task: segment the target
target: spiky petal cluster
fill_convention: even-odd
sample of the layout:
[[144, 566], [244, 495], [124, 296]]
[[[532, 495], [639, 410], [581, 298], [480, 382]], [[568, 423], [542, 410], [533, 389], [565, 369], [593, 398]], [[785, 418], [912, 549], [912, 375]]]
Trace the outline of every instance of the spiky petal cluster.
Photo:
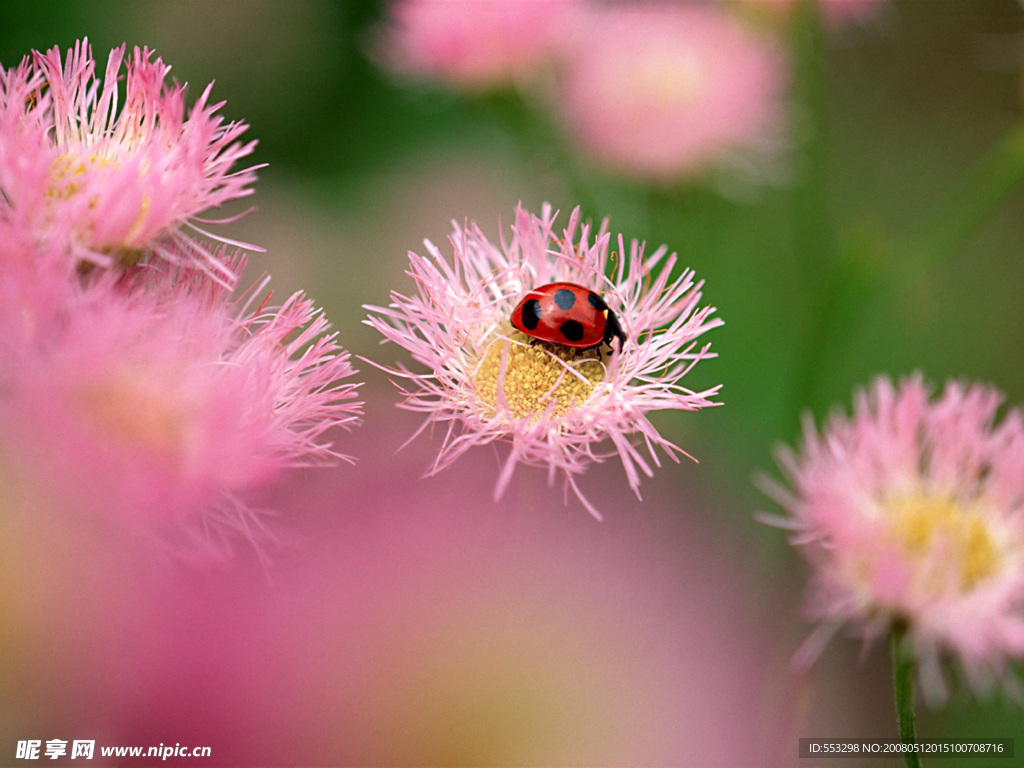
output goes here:
[[[402, 407], [427, 414], [425, 424], [446, 423], [445, 438], [431, 472], [441, 471], [471, 447], [499, 441], [510, 445], [494, 494], [500, 497], [518, 464], [548, 468], [550, 481], [560, 474], [592, 514], [599, 513], [580, 493], [576, 480], [591, 463], [619, 456], [631, 488], [639, 495], [640, 475], [652, 476], [661, 451], [675, 461], [683, 451], [659, 433], [646, 416], [651, 411], [665, 409], [692, 411], [712, 405], [720, 386], [694, 393], [681, 382], [698, 361], [713, 356], [708, 345], [698, 346], [698, 337], [722, 322], [712, 317], [713, 307], [700, 307], [701, 287], [689, 269], [676, 273], [676, 257], [663, 246], [649, 255], [635, 240], [628, 247], [620, 234], [616, 251], [605, 227], [594, 235], [575, 209], [560, 237], [553, 228], [556, 215], [547, 204], [539, 217], [517, 208], [510, 242], [493, 245], [476, 225], [454, 226], [451, 261], [427, 240], [427, 255], [409, 254], [417, 292], [408, 296], [393, 291], [388, 308], [372, 307], [367, 323], [409, 352], [427, 371], [417, 374], [400, 365], [393, 373], [407, 380]], [[629, 338], [618, 352], [577, 355], [550, 345], [534, 346], [508, 323], [512, 311], [526, 291], [554, 281], [572, 281], [602, 294]]]
[[[205, 90], [186, 119], [182, 86], [167, 86], [168, 67], [145, 48], [125, 61], [126, 46], [111, 51], [103, 80], [97, 79], [90, 49], [83, 40], [62, 60], [56, 48], [0, 73], [0, 474], [1, 498], [33, 518], [46, 511], [62, 526], [72, 519], [100, 520], [103, 531], [156, 531], [161, 542], [186, 536], [187, 544], [216, 543], [212, 534], [229, 527], [250, 529], [254, 493], [287, 468], [340, 458], [325, 435], [332, 427], [352, 425], [359, 413], [349, 356], [338, 345], [323, 314], [300, 292], [278, 307], [254, 306], [267, 288], [263, 279], [239, 299], [231, 298], [246, 259], [239, 252], [207, 246], [183, 233], [201, 211], [250, 193], [255, 169], [230, 170], [254, 145], [237, 140], [247, 126], [223, 123]], [[125, 65], [124, 105], [117, 82]]]
[[811, 662], [831, 634], [845, 624], [867, 641], [890, 631], [896, 623], [903, 624], [920, 660], [925, 693], [936, 702], [947, 692], [939, 661], [944, 652], [956, 656], [973, 688], [984, 692], [1006, 673], [1006, 660], [1024, 656], [1024, 419], [1016, 408], [995, 423], [1003, 395], [982, 385], [950, 382], [935, 401], [919, 375], [896, 385], [883, 377], [857, 396], [852, 416], [834, 415], [819, 435], [809, 418], [805, 424], [802, 451], [782, 450], [779, 459], [793, 489], [767, 488], [789, 512], [789, 517], [774, 521], [794, 531], [793, 542], [813, 566], [806, 609], [811, 618], [822, 623], [797, 657], [801, 663]]
[[[29, 335], [22, 328], [2, 329], [21, 341], [5, 346], [0, 408], [3, 442], [18, 449], [2, 452], [16, 457], [17, 473], [51, 507], [100, 517], [124, 526], [161, 532], [249, 526], [254, 520], [244, 498], [291, 467], [309, 465], [339, 457], [324, 434], [330, 427], [352, 425], [359, 413], [349, 356], [337, 344], [324, 315], [300, 292], [276, 307], [253, 306], [266, 289], [264, 279], [238, 300], [200, 272], [151, 266], [118, 281], [97, 282], [68, 294], [72, 301]], [[230, 258], [225, 263], [240, 270], [242, 265]]]
[[[135, 47], [127, 57], [125, 44], [110, 52], [102, 78], [98, 78], [91, 48], [85, 40], [76, 43], [63, 60], [58, 48], [26, 58], [15, 68], [0, 68], [0, 221], [31, 233], [37, 241], [60, 246], [73, 263], [101, 266], [135, 262], [150, 254], [200, 265], [223, 274], [223, 268], [201, 242], [185, 236], [184, 227], [206, 234], [197, 224], [201, 213], [251, 193], [256, 168], [233, 170], [235, 163], [252, 153], [255, 143], [239, 141], [247, 126], [240, 122], [227, 123], [216, 114], [221, 105], [209, 103], [212, 84], [205, 89], [186, 116], [185, 87], [167, 80], [170, 67], [148, 49]], [[123, 93], [118, 81], [124, 77]]]

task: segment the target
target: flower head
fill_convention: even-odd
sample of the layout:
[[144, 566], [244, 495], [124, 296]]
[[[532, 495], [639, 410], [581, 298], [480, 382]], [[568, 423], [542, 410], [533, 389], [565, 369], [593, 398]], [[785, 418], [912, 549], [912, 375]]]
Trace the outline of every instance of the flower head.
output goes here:
[[391, 9], [391, 18], [382, 42], [381, 58], [394, 70], [441, 81], [455, 87], [474, 91], [512, 84], [529, 76], [551, 58], [570, 13], [581, 4], [579, 0], [396, 0]]
[[857, 397], [852, 417], [835, 414], [820, 435], [808, 419], [802, 452], [782, 451], [781, 462], [793, 490], [770, 489], [790, 513], [781, 524], [795, 531], [793, 541], [813, 566], [807, 608], [810, 618], [824, 623], [797, 658], [804, 662], [814, 659], [826, 638], [841, 625], [849, 625], [867, 641], [903, 624], [921, 662], [924, 690], [934, 702], [946, 694], [938, 660], [944, 651], [956, 655], [975, 689], [986, 690], [1004, 670], [1007, 659], [1024, 655], [1024, 421], [1016, 408], [995, 423], [1002, 396], [986, 386], [949, 383], [940, 397], [930, 401], [928, 388], [918, 376], [896, 385], [883, 378]]
[[[339, 348], [323, 314], [303, 294], [295, 294], [278, 307], [252, 306], [265, 284], [259, 283], [240, 300], [232, 301], [227, 290], [198, 271], [148, 265], [144, 275], [92, 283], [63, 314], [63, 320], [28, 338], [20, 348], [5, 350], [0, 419], [4, 441], [17, 446], [21, 473], [52, 507], [155, 530], [197, 532], [223, 526], [245, 529], [254, 519], [244, 497], [277, 477], [285, 468], [315, 464], [338, 456], [324, 432], [333, 427], [352, 425], [359, 412], [349, 355]], [[225, 259], [225, 264], [240, 270], [237, 259]]]
[[[708, 345], [698, 346], [697, 337], [722, 322], [712, 317], [713, 307], [699, 307], [701, 286], [688, 269], [673, 278], [677, 258], [663, 246], [650, 255], [635, 241], [627, 248], [620, 234], [617, 251], [610, 252], [611, 235], [602, 228], [591, 243], [591, 230], [574, 210], [561, 237], [553, 231], [555, 215], [547, 204], [539, 217], [517, 208], [511, 241], [493, 245], [476, 225], [461, 227], [456, 223], [450, 241], [455, 253], [450, 263], [429, 240], [425, 257], [412, 252], [410, 273], [419, 288], [411, 297], [393, 291], [389, 308], [372, 307], [367, 323], [407, 350], [428, 372], [418, 374], [401, 367], [391, 372], [409, 381], [403, 408], [428, 414], [426, 424], [447, 423], [444, 441], [431, 473], [442, 470], [471, 447], [501, 441], [511, 445], [494, 494], [500, 497], [518, 463], [548, 468], [550, 481], [559, 473], [593, 515], [598, 512], [581, 494], [575, 479], [592, 463], [619, 456], [631, 487], [639, 496], [640, 473], [650, 476], [660, 463], [656, 447], [675, 461], [682, 450], [663, 437], [646, 417], [657, 409], [696, 410], [713, 404], [719, 385], [698, 393], [685, 388], [680, 381], [698, 361], [713, 356]], [[628, 340], [605, 353], [598, 349], [581, 352], [550, 344], [539, 344], [510, 325], [510, 315], [527, 290], [559, 281], [572, 282], [602, 295], [618, 319]], [[605, 440], [611, 441], [611, 452], [597, 448]]]
[[665, 183], [691, 178], [744, 157], [769, 156], [779, 144], [785, 105], [786, 63], [780, 50], [713, 5], [657, 3], [596, 6], [577, 32], [576, 43], [565, 59], [558, 106], [570, 140], [595, 161], [622, 175]]
[[[233, 170], [234, 163], [252, 153], [255, 142], [241, 143], [246, 124], [225, 122], [216, 113], [221, 104], [209, 105], [211, 83], [185, 116], [185, 86], [166, 82], [170, 67], [148, 49], [135, 48], [127, 58], [125, 44], [110, 52], [102, 79], [97, 77], [90, 46], [83, 39], [62, 59], [57, 47], [45, 53], [35, 52], [12, 69], [0, 69], [0, 220], [30, 233], [39, 242], [60, 244], [74, 265], [108, 266], [136, 262], [148, 254], [201, 265], [224, 276], [224, 268], [201, 243], [184, 236], [185, 225], [203, 234], [198, 216], [206, 210], [251, 194], [256, 168]], [[117, 83], [124, 77], [123, 95]]]

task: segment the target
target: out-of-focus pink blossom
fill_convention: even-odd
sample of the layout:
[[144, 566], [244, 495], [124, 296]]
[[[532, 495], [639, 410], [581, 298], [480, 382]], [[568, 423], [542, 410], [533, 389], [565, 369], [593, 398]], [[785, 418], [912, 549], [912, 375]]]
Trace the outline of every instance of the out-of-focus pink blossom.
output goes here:
[[12, 361], [18, 350], [42, 341], [63, 325], [66, 314], [80, 299], [83, 287], [74, 268], [65, 257], [64, 251], [57, 247], [37, 244], [29, 232], [6, 225], [0, 220], [0, 394], [4, 391], [3, 383], [12, 373]]
[[150, 254], [198, 265], [227, 278], [207, 246], [186, 235], [185, 228], [207, 235], [199, 216], [209, 209], [251, 194], [256, 168], [234, 169], [237, 161], [251, 154], [256, 143], [239, 140], [247, 127], [244, 123], [226, 123], [216, 114], [221, 104], [209, 104], [212, 83], [204, 90], [186, 116], [184, 86], [166, 82], [170, 67], [146, 48], [136, 48], [127, 56], [124, 44], [110, 52], [102, 78], [97, 76], [90, 45], [83, 39], [62, 59], [58, 48], [27, 58], [14, 68], [0, 68], [0, 222], [29, 233], [38, 243], [61, 247], [74, 265], [108, 266], [136, 262]]
[[[433, 243], [426, 242], [428, 255], [409, 254], [417, 292], [408, 296], [395, 291], [387, 308], [373, 307], [367, 323], [407, 350], [426, 372], [413, 372], [400, 365], [392, 374], [409, 382], [401, 407], [426, 414], [425, 426], [442, 425], [443, 443], [431, 473], [444, 469], [472, 447], [497, 442], [508, 443], [509, 450], [494, 493], [500, 498], [518, 464], [547, 468], [551, 482], [559, 474], [594, 516], [598, 511], [582, 495], [575, 480], [593, 463], [618, 456], [631, 488], [639, 495], [640, 477], [660, 466], [659, 450], [676, 462], [683, 451], [663, 436], [646, 417], [649, 412], [663, 409], [692, 411], [711, 406], [720, 386], [693, 392], [682, 380], [700, 360], [715, 356], [697, 338], [722, 322], [711, 316], [715, 308], [700, 305], [701, 287], [690, 270], [676, 270], [676, 258], [664, 245], [648, 255], [636, 240], [628, 245], [620, 234], [616, 248], [604, 227], [592, 238], [590, 226], [581, 222], [578, 208], [572, 213], [561, 237], [554, 233], [555, 212], [546, 204], [539, 217], [517, 208], [511, 241], [493, 245], [476, 225], [456, 228], [450, 238], [454, 253], [450, 262]], [[513, 310], [528, 290], [557, 280], [576, 283], [601, 294], [618, 317], [628, 339], [607, 355], [595, 350], [583, 354], [555, 345], [536, 345], [508, 322]]]
[[829, 636], [844, 625], [867, 640], [886, 634], [898, 623], [904, 624], [920, 664], [925, 693], [935, 702], [946, 696], [939, 658], [947, 653], [957, 658], [971, 687], [984, 692], [1000, 682], [1015, 683], [1006, 676], [1008, 660], [1024, 656], [1024, 420], [1015, 408], [995, 423], [1003, 395], [988, 387], [951, 382], [934, 402], [920, 376], [895, 386], [884, 377], [857, 397], [852, 417], [836, 414], [819, 435], [810, 419], [805, 424], [803, 449], [798, 453], [784, 450], [779, 458], [793, 489], [769, 488], [790, 513], [778, 523], [794, 531], [793, 541], [813, 566], [806, 610], [821, 625], [797, 658], [811, 661]]
[[[624, 513], [602, 526], [583, 525], [576, 515], [552, 514], [549, 489], [524, 483], [497, 504], [481, 479], [494, 463], [487, 451], [475, 452], [443, 475], [421, 480], [416, 469], [429, 457], [430, 447], [419, 443], [396, 455], [389, 433], [410, 427], [408, 413], [380, 411], [382, 429], [363, 431], [359, 471], [322, 473], [281, 488], [274, 500], [304, 539], [274, 557], [271, 585], [250, 560], [241, 559], [231, 571], [183, 574], [152, 594], [143, 619], [143, 641], [127, 656], [133, 684], [106, 706], [122, 712], [108, 727], [121, 743], [158, 743], [170, 731], [178, 741], [212, 745], [221, 760], [238, 765], [778, 765], [765, 748], [780, 719], [768, 703], [787, 670], [784, 650], [772, 642], [774, 627], [763, 620], [749, 563], [753, 550], [719, 524], [728, 516], [695, 503], [667, 472], [652, 481], [642, 516], [630, 491], [609, 474], [594, 478], [595, 491], [607, 505]], [[383, 391], [374, 404], [387, 408]]]
[[390, 19], [382, 40], [380, 56], [395, 71], [436, 80], [458, 88], [477, 90], [512, 84], [530, 77], [537, 69], [550, 62], [561, 37], [566, 33], [575, 12], [581, 4], [580, 0], [397, 0], [391, 7]]
[[[265, 285], [259, 283], [241, 301], [231, 301], [228, 291], [202, 272], [149, 265], [133, 276], [93, 283], [60, 312], [60, 320], [5, 349], [0, 419], [4, 442], [13, 447], [18, 476], [53, 507], [147, 530], [195, 532], [203, 536], [229, 528], [244, 529], [255, 520], [245, 496], [278, 476], [285, 468], [317, 464], [338, 455], [325, 434], [331, 427], [352, 425], [360, 410], [352, 383], [345, 381], [354, 374], [348, 354], [339, 347], [324, 315], [300, 292], [276, 307], [254, 306]], [[235, 269], [238, 259], [222, 258], [223, 263]]]
[[706, 4], [657, 2], [595, 6], [576, 31], [565, 58], [557, 104], [570, 142], [594, 161], [622, 175], [663, 183], [689, 179], [712, 169], [771, 157], [781, 146], [788, 68], [783, 52], [771, 41], [759, 36], [721, 8]]

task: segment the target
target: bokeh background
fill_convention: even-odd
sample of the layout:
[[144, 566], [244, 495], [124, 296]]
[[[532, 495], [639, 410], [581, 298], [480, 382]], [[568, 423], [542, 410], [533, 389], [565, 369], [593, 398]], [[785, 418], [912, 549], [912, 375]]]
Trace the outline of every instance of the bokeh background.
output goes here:
[[[195, 94], [212, 79], [226, 117], [248, 121], [262, 163], [255, 214], [233, 226], [233, 234], [267, 248], [250, 263], [250, 278], [269, 271], [279, 297], [304, 287], [326, 309], [346, 349], [386, 364], [406, 358], [362, 323], [365, 304], [386, 305], [389, 289], [410, 290], [406, 256], [427, 238], [443, 246], [453, 220], [474, 220], [496, 238], [518, 202], [535, 211], [547, 200], [566, 213], [576, 205], [617, 232], [675, 249], [706, 283], [705, 296], [727, 323], [707, 336], [719, 356], [688, 375], [693, 390], [723, 383], [723, 407], [653, 420], [701, 463], [667, 464], [635, 500], [613, 463], [593, 467], [582, 484], [606, 516], [598, 523], [535, 470], [520, 471], [502, 502], [491, 501], [499, 456], [480, 449], [437, 478], [421, 479], [438, 445], [424, 435], [396, 454], [419, 420], [394, 408], [398, 396], [384, 373], [362, 362], [365, 425], [337, 440], [357, 464], [303, 472], [267, 494], [266, 538], [239, 542], [233, 558], [204, 567], [147, 558], [127, 543], [76, 527], [21, 531], [0, 560], [0, 764], [12, 763], [17, 739], [96, 739], [98, 744], [209, 744], [215, 765], [528, 765], [814, 765], [795, 756], [800, 736], [896, 736], [887, 652], [838, 637], [809, 677], [795, 674], [789, 659], [810, 629], [799, 613], [805, 569], [780, 532], [754, 522], [757, 511], [779, 511], [754, 485], [757, 475], [777, 476], [772, 449], [797, 437], [801, 412], [822, 416], [879, 373], [974, 378], [1000, 387], [1011, 403], [1024, 402], [1024, 196], [1010, 194], [937, 262], [916, 262], [900, 245], [947, 220], [942, 205], [1002, 136], [1021, 123], [1024, 103], [1024, 8], [1014, 0], [894, 0], [869, 19], [828, 29], [818, 54], [824, 132], [802, 137], [808, 108], [795, 84], [790, 176], [730, 194], [700, 182], [653, 190], [601, 174], [571, 172], [510, 95], [470, 96], [388, 73], [367, 55], [387, 5], [359, 0], [153, 0], [58, 3], [6, 0], [0, 8], [0, 62], [9, 67], [29, 52], [88, 37], [99, 59], [120, 42], [154, 48]], [[823, 259], [846, 248], [867, 255], [846, 279], [856, 284], [822, 343], [800, 258], [803, 162], [812, 163]], [[1020, 706], [955, 696], [944, 709], [919, 711], [918, 736], [1013, 736], [1024, 751]]]

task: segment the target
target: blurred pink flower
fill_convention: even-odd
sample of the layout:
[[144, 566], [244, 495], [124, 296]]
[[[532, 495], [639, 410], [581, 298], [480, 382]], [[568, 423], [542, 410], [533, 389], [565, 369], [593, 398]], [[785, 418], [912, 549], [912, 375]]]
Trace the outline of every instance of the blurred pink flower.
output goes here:
[[[731, 530], [722, 508], [692, 501], [679, 477], [663, 473], [651, 482], [643, 516], [628, 513], [602, 526], [582, 526], [574, 515], [551, 514], [548, 489], [523, 483], [497, 504], [480, 478], [492, 464], [488, 452], [474, 452], [445, 474], [422, 481], [416, 471], [431, 451], [418, 443], [396, 457], [388, 429], [364, 430], [359, 472], [321, 472], [307, 481], [278, 486], [273, 500], [303, 538], [274, 557], [271, 586], [252, 558], [239, 558], [231, 569], [173, 574], [162, 591], [152, 591], [141, 614], [114, 616], [115, 627], [130, 625], [135, 642], [124, 665], [132, 682], [119, 697], [100, 697], [112, 716], [107, 729], [122, 743], [155, 743], [168, 738], [212, 745], [221, 762], [237, 765], [523, 765], [780, 766], [764, 748], [780, 719], [770, 702], [786, 672], [785, 655], [757, 602], [763, 586], [751, 568], [752, 544]], [[609, 506], [634, 512], [639, 505], [624, 485], [607, 475], [594, 478], [595, 491]], [[390, 427], [409, 426], [409, 413], [380, 413]], [[82, 676], [75, 668], [63, 680]]]
[[[354, 374], [348, 354], [339, 348], [323, 314], [299, 292], [277, 307], [253, 307], [266, 282], [258, 283], [241, 300], [230, 301], [227, 288], [214, 283], [201, 271], [150, 265], [119, 280], [95, 281], [59, 313], [59, 320], [4, 349], [0, 419], [4, 443], [11, 445], [23, 483], [55, 508], [165, 532], [182, 531], [203, 538], [229, 527], [246, 531], [257, 519], [244, 498], [290, 467], [308, 466], [339, 457], [324, 433], [332, 427], [352, 425], [362, 405], [354, 399], [356, 384], [343, 382]], [[239, 260], [217, 256], [228, 268], [240, 270]]]
[[782, 451], [779, 460], [794, 490], [768, 489], [790, 513], [777, 523], [794, 531], [793, 541], [813, 566], [807, 608], [810, 618], [823, 623], [797, 656], [801, 663], [810, 663], [840, 625], [848, 625], [867, 641], [887, 633], [897, 621], [905, 624], [919, 660], [924, 691], [932, 701], [941, 701], [947, 692], [939, 661], [944, 651], [958, 657], [970, 685], [983, 693], [1005, 676], [1007, 660], [1024, 655], [1024, 424], [1019, 410], [1010, 410], [998, 425], [994, 421], [1003, 396], [981, 385], [949, 384], [935, 402], [919, 376], [895, 385], [883, 378], [857, 397], [852, 417], [835, 414], [819, 436], [809, 418], [805, 425], [802, 452]]
[[[635, 240], [627, 247], [621, 235], [610, 257], [611, 235], [602, 228], [591, 243], [590, 225], [580, 225], [579, 209], [573, 212], [561, 238], [553, 233], [555, 214], [547, 204], [538, 218], [518, 207], [510, 241], [497, 248], [476, 225], [464, 228], [454, 223], [451, 263], [428, 241], [428, 257], [410, 253], [411, 271], [419, 292], [409, 297], [393, 291], [389, 308], [372, 307], [367, 323], [410, 352], [428, 371], [414, 374], [403, 366], [387, 371], [409, 381], [403, 408], [427, 414], [423, 427], [447, 422], [443, 443], [430, 474], [443, 470], [470, 448], [494, 442], [507, 442], [511, 446], [494, 493], [500, 498], [518, 464], [548, 468], [550, 483], [559, 474], [593, 515], [599, 514], [580, 492], [575, 479], [592, 463], [619, 456], [631, 488], [639, 495], [640, 474], [651, 476], [659, 461], [657, 447], [676, 462], [683, 451], [659, 433], [645, 415], [660, 408], [691, 411], [712, 405], [720, 385], [697, 393], [683, 386], [682, 379], [698, 361], [715, 356], [696, 338], [722, 322], [711, 318], [713, 307], [699, 307], [701, 282], [695, 284], [692, 271], [683, 269], [675, 278], [676, 257], [663, 246], [648, 256]], [[510, 325], [509, 316], [526, 291], [557, 280], [578, 283], [603, 295], [619, 319], [628, 340], [616, 351], [604, 354], [597, 350], [581, 353], [554, 345], [537, 345]], [[611, 452], [597, 448], [604, 440], [611, 440]]]
[[381, 42], [380, 58], [391, 68], [399, 72], [438, 80], [458, 88], [477, 90], [512, 84], [529, 76], [552, 59], [555, 47], [582, 0], [397, 0], [392, 4], [390, 18]]
[[746, 28], [721, 9], [706, 4], [650, 3], [595, 6], [577, 31], [574, 44], [569, 46], [559, 92], [558, 108], [572, 142], [596, 162], [626, 176], [663, 183], [692, 178], [713, 168], [770, 157], [781, 147], [788, 65], [780, 48]]
[[[185, 87], [166, 83], [170, 67], [148, 49], [135, 48], [127, 60], [125, 44], [110, 52], [102, 79], [97, 78], [90, 45], [83, 39], [68, 52], [62, 64], [59, 48], [24, 59], [18, 67], [0, 70], [0, 220], [29, 232], [41, 243], [59, 243], [73, 263], [102, 266], [135, 262], [147, 254], [201, 265], [224, 276], [224, 269], [205, 245], [184, 235], [184, 227], [215, 238], [199, 226], [203, 211], [251, 194], [256, 167], [233, 171], [236, 162], [252, 153], [255, 143], [238, 141], [248, 126], [242, 123], [225, 123], [216, 113], [221, 104], [208, 105], [212, 84], [204, 90], [185, 118]], [[124, 103], [118, 84], [124, 65]]]
[[62, 250], [53, 246], [36, 244], [31, 234], [21, 229], [8, 226], [0, 219], [0, 393], [4, 392], [3, 383], [11, 373], [10, 366], [3, 363], [13, 359], [16, 350], [40, 341], [62, 324], [67, 309], [76, 303], [81, 293], [82, 284]]

